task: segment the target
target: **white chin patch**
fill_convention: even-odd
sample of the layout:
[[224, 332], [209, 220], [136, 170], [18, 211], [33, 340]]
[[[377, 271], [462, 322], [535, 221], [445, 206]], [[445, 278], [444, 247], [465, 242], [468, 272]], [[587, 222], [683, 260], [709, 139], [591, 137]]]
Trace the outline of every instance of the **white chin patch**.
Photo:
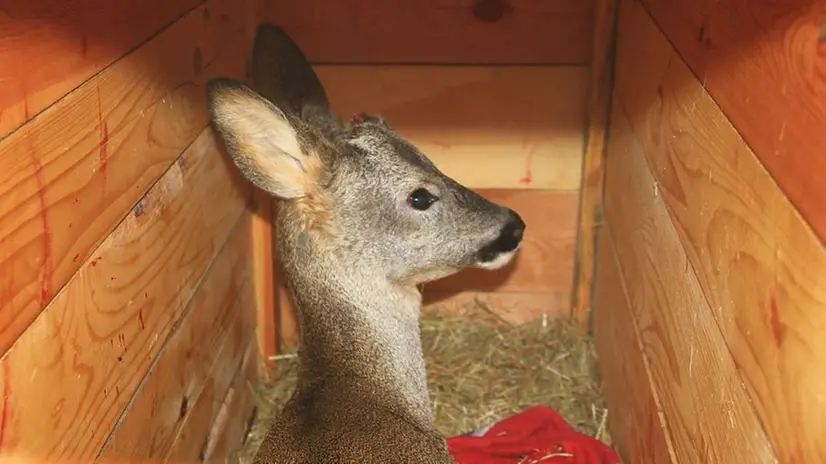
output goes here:
[[506, 253], [502, 253], [497, 256], [494, 260], [487, 262], [476, 262], [475, 267], [487, 270], [494, 270], [499, 269], [505, 266], [511, 262], [515, 256], [517, 251], [521, 248], [521, 243], [512, 251]]

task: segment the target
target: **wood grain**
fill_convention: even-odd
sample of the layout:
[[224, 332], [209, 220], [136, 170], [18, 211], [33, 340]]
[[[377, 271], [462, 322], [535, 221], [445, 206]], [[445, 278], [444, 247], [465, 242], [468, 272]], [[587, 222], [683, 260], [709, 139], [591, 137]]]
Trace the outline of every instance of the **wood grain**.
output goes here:
[[317, 66], [316, 70], [327, 91], [334, 112], [343, 118], [350, 118], [353, 113], [366, 111], [381, 114], [394, 129], [417, 145], [448, 175], [469, 187], [480, 189], [542, 189], [576, 191], [580, 188], [588, 68], [579, 66], [559, 67], [329, 66]]
[[595, 249], [598, 231], [602, 221], [602, 203], [604, 180], [604, 170], [603, 161], [605, 154], [613, 82], [615, 29], [617, 0], [595, 0], [594, 5], [594, 21], [589, 74], [590, 75], [587, 105], [587, 122], [582, 168], [579, 215], [579, 231], [577, 243], [572, 304], [572, 317], [587, 328], [591, 323], [591, 310], [596, 260]]
[[[226, 363], [217, 364], [210, 375], [202, 393], [185, 418], [183, 427], [175, 442], [171, 451], [163, 462], [171, 464], [175, 463], [206, 462], [208, 458], [214, 458], [217, 445], [221, 444], [221, 434], [226, 424], [233, 424], [228, 419], [236, 414], [252, 412], [245, 404], [233, 404], [236, 398], [243, 402], [247, 401], [246, 397], [250, 396], [248, 377], [257, 366], [257, 348], [254, 342], [254, 328], [251, 323], [246, 331], [247, 339], [252, 341], [246, 345], [240, 343], [245, 337], [233, 337], [224, 349], [234, 354]], [[245, 320], [253, 321], [252, 317]]]
[[262, 19], [281, 25], [294, 39], [312, 61], [336, 63], [499, 64], [569, 63], [587, 64], [590, 49], [592, 2], [576, 0], [509, 0], [502, 3], [505, 7], [502, 11], [495, 7], [498, 2], [483, 2], [494, 6], [486, 8], [477, 0], [439, 0], [424, 2], [412, 2], [404, 0], [347, 0], [335, 2], [294, 0], [268, 3]]
[[[820, 399], [826, 387], [826, 379], [811, 368], [826, 359], [826, 271], [826, 249], [730, 123], [639, 4], [631, 4], [623, 9], [615, 90], [638, 138], [661, 197], [666, 204], [687, 255], [687, 262], [696, 272], [698, 284], [711, 309], [745, 385], [781, 462], [820, 462], [826, 460], [826, 407]], [[649, 70], [644, 76], [632, 71], [640, 65]]]
[[819, 0], [785, 0], [781, 2], [768, 2], [755, 0], [729, 0], [724, 2], [681, 0], [644, 0], [645, 4], [666, 35], [769, 172], [814, 229], [822, 243], [826, 238], [826, 192], [820, 174], [826, 170], [826, 132], [822, 129], [826, 116], [826, 53], [826, 3]]
[[[244, 56], [236, 51], [243, 48], [242, 21], [229, 0], [211, 0], [158, 35], [142, 47], [93, 78], [0, 143], [0, 308], [0, 353], [4, 353], [56, 294], [145, 192], [207, 125], [203, 83], [207, 78], [218, 75], [243, 76]], [[205, 9], [212, 11], [212, 19], [204, 20]]]
[[246, 213], [234, 228], [231, 236], [213, 262], [181, 317], [177, 327], [166, 342], [155, 364], [145, 378], [97, 459], [110, 462], [145, 462], [162, 459], [169, 452], [189, 409], [197, 402], [207, 378], [214, 365], [233, 361], [231, 350], [220, 350], [235, 337], [241, 346], [250, 341], [244, 338], [255, 303], [253, 256], [250, 235], [254, 226], [252, 216]]
[[176, 324], [211, 262], [243, 211], [248, 192], [215, 146], [211, 131], [205, 131], [148, 192], [53, 301], [19, 338], [0, 363], [0, 376], [4, 401], [0, 406], [1, 417], [0, 454], [25, 454], [42, 461], [59, 460], [89, 461], [96, 456]]
[[27, 1], [1, 0], [0, 5], [0, 140], [82, 83], [127, 53], [161, 29], [200, 4], [203, 0], [174, 0], [159, 2], [149, 7], [141, 0], [123, 0], [116, 2], [106, 0], [89, 0], [69, 2], [58, 0], [35, 0]]
[[[606, 178], [605, 214], [613, 235], [634, 318], [639, 328], [644, 352], [649, 362], [654, 389], [660, 401], [678, 462], [742, 464], [773, 463], [777, 460], [760, 423], [719, 327], [655, 185], [645, 158], [645, 146], [639, 143], [616, 100], [612, 112], [611, 140]], [[621, 17], [619, 47], [625, 47], [624, 34], [637, 30]]]
[[609, 408], [608, 418], [612, 441], [625, 462], [639, 464], [656, 464], [677, 463], [660, 402], [652, 386], [653, 380], [642, 345], [639, 331], [633, 317], [624, 283], [617, 260], [617, 254], [610, 233], [610, 224], [606, 224], [599, 230], [594, 299], [594, 340], [601, 370], [602, 390]]

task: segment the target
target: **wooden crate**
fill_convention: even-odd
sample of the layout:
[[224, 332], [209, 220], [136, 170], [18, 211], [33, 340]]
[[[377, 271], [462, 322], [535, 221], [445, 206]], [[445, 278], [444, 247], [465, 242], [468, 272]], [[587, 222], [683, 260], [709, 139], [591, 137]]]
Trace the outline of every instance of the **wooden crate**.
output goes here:
[[249, 386], [271, 373], [277, 351], [299, 340], [294, 309], [273, 256], [271, 219], [277, 206], [240, 177], [208, 128], [204, 83], [215, 76], [246, 78], [254, 29], [263, 21], [283, 26], [311, 59], [339, 116], [362, 111], [378, 113], [428, 154], [445, 172], [485, 196], [518, 210], [529, 226], [525, 246], [514, 264], [498, 272], [469, 271], [425, 286], [425, 303], [452, 313], [479, 299], [512, 323], [546, 316], [575, 318], [594, 330], [614, 442], [627, 463], [826, 463], [826, 380], [814, 367], [826, 359], [826, 263], [826, 190], [816, 182], [825, 162], [826, 142], [817, 127], [826, 117], [825, 3], [812, 1], [568, 0], [242, 0], [104, 1], [0, 0], [0, 457], [28, 462], [222, 462], [243, 442], [254, 407]]

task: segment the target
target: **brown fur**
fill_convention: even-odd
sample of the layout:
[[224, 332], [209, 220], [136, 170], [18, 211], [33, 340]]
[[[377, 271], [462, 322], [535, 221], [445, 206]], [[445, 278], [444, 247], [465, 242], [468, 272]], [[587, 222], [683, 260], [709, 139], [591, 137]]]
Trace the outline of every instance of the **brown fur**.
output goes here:
[[[331, 116], [323, 88], [301, 52], [283, 32], [272, 26], [262, 26], [257, 33], [253, 66], [255, 85], [263, 95], [227, 78], [209, 82], [207, 97], [214, 127], [241, 173], [258, 187], [281, 199], [276, 225], [276, 248], [298, 311], [301, 335], [299, 380], [294, 395], [273, 424], [255, 459], [258, 464], [390, 463], [445, 464], [453, 462], [444, 439], [433, 424], [418, 323], [422, 303], [417, 285], [475, 266], [491, 269], [504, 265], [515, 255], [524, 226], [516, 213], [479, 197], [440, 172], [418, 149], [400, 137], [380, 118], [366, 115], [359, 122], [343, 125]], [[415, 196], [424, 189], [435, 199], [428, 208], [413, 208]]]

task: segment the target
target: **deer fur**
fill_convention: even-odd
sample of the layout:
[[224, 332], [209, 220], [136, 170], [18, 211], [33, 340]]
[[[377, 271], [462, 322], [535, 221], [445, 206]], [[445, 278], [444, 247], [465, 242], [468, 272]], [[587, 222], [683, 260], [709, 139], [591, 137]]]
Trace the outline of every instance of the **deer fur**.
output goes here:
[[[253, 52], [253, 88], [228, 78], [212, 79], [207, 86], [207, 99], [214, 129], [242, 174], [256, 186], [280, 200], [276, 222], [276, 249], [297, 309], [300, 324], [299, 375], [296, 390], [269, 431], [254, 461], [259, 464], [390, 463], [440, 464], [453, 462], [441, 433], [434, 427], [420, 337], [421, 284], [473, 267], [495, 269], [508, 264], [518, 250], [525, 226], [516, 212], [482, 198], [439, 171], [428, 158], [377, 116], [365, 115], [345, 124], [333, 117], [323, 86], [300, 50], [279, 27], [264, 24], [257, 30]], [[435, 201], [426, 209], [413, 208], [415, 192], [424, 188]]]

